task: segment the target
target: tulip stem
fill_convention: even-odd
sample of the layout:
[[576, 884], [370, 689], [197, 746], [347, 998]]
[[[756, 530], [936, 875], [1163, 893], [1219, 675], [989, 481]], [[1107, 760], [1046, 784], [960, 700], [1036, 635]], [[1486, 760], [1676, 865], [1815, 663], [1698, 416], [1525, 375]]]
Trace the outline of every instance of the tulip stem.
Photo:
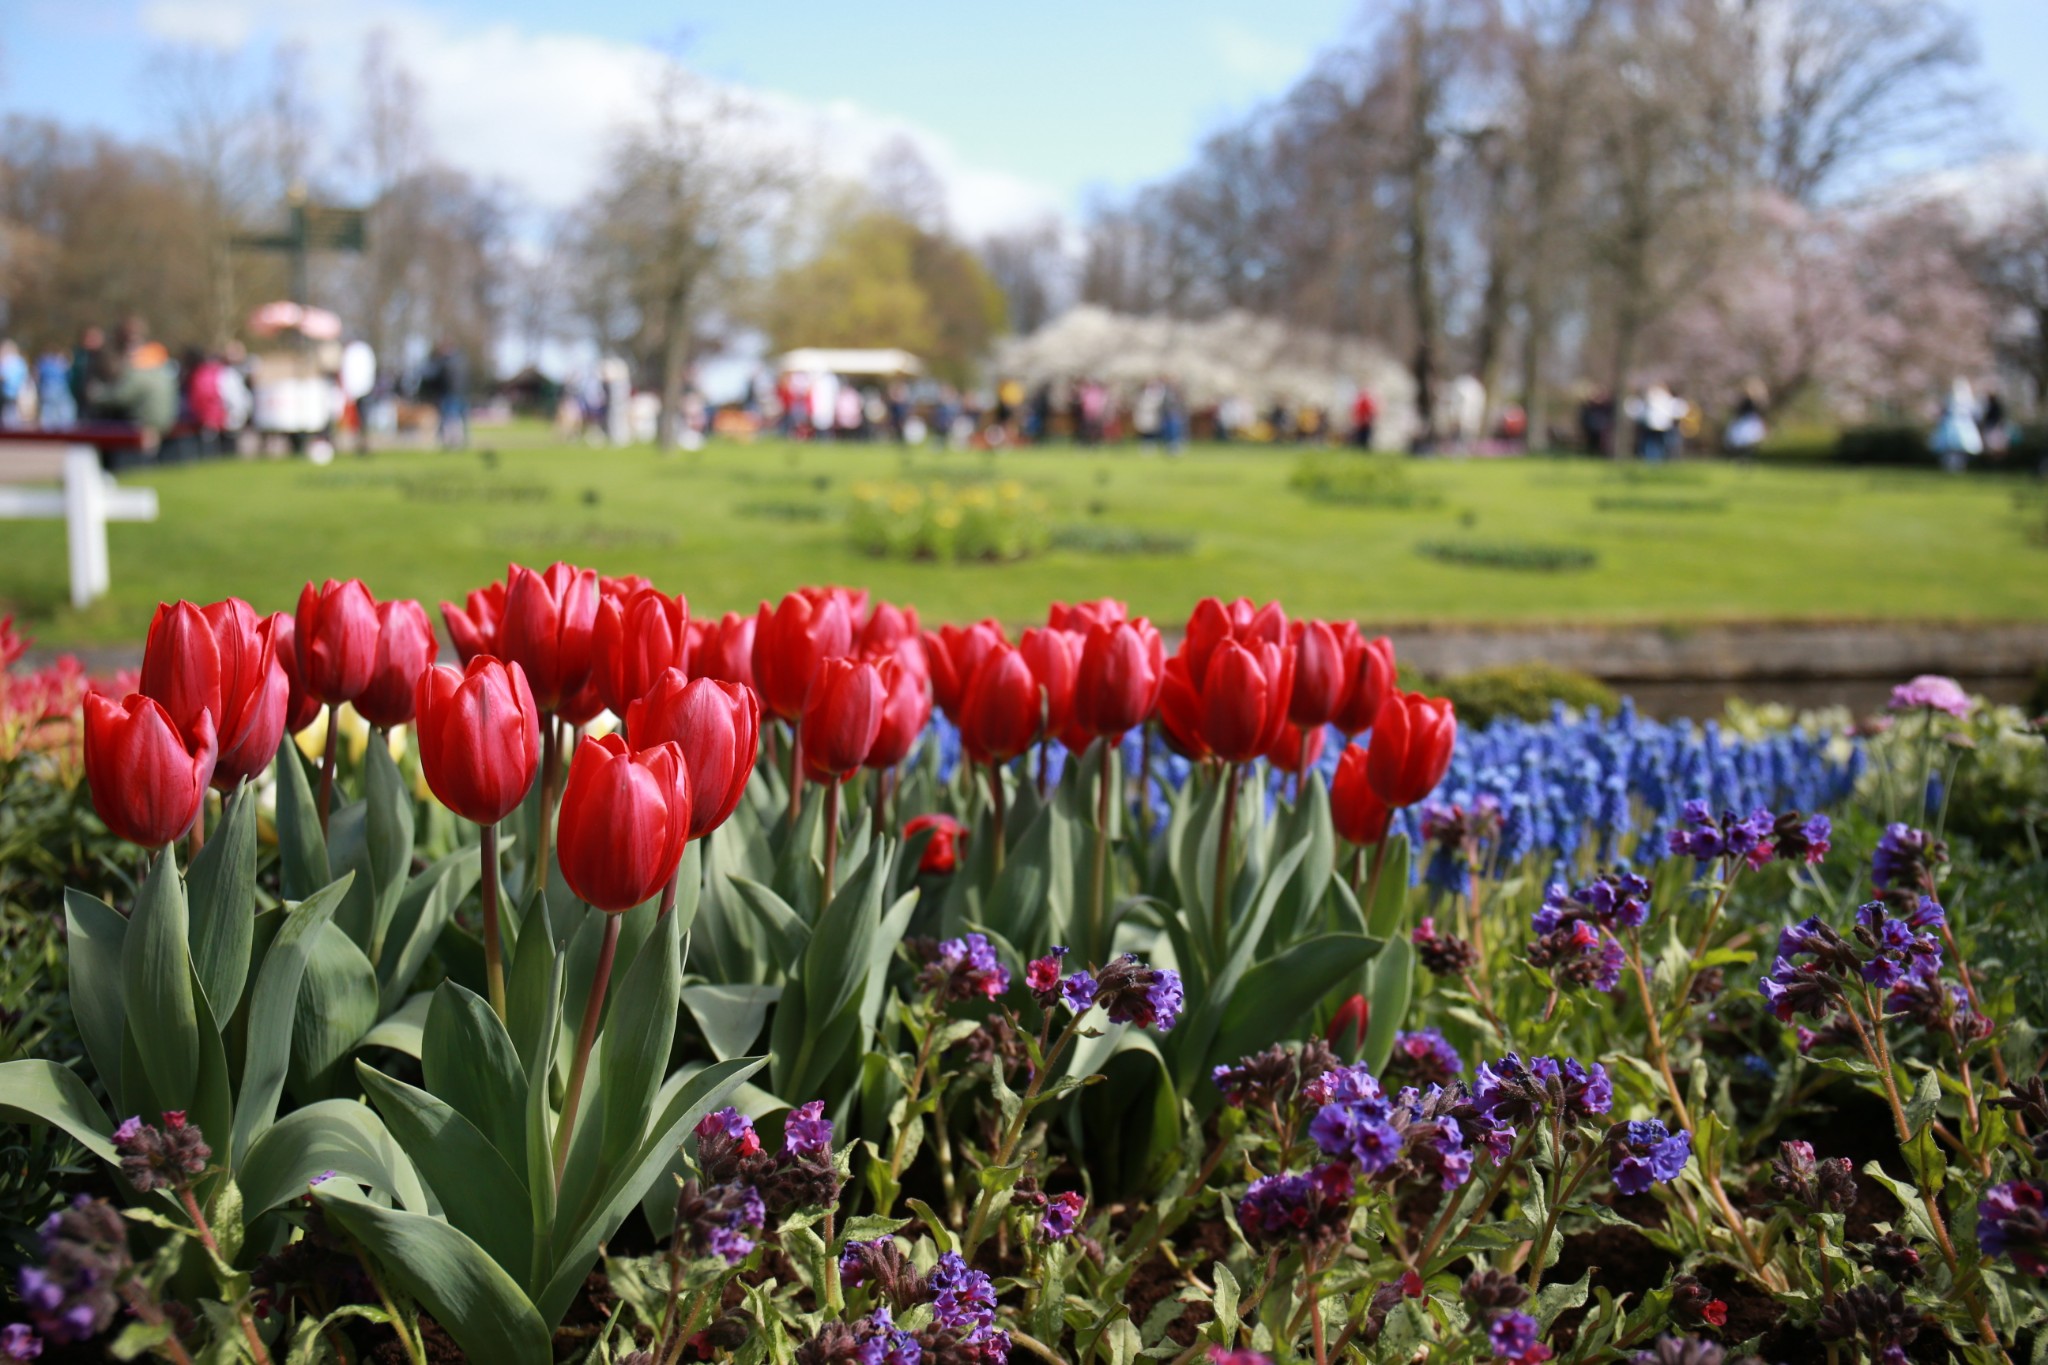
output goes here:
[[556, 718], [550, 713], [542, 717], [542, 752], [539, 776], [541, 799], [538, 822], [536, 855], [531, 885], [545, 894], [548, 886], [548, 875], [553, 846], [552, 818], [554, 803], [556, 769], [559, 756], [559, 741]]
[[1212, 909], [1214, 936], [1219, 963], [1223, 958], [1228, 945], [1230, 918], [1229, 893], [1231, 852], [1240, 774], [1238, 765], [1226, 764], [1223, 777], [1224, 792], [1215, 864], [1215, 876]]
[[1083, 947], [1088, 961], [1096, 962], [1107, 961], [1107, 946], [1104, 921], [1108, 898], [1108, 885], [1113, 741], [1106, 736], [1098, 741], [1097, 827], [1094, 854], [1088, 941]]
[[1005, 860], [1006, 826], [1006, 809], [1005, 786], [1001, 764], [991, 761], [988, 766], [988, 771], [993, 808], [992, 847], [993, 869], [998, 876], [1002, 872]]
[[488, 992], [491, 1005], [501, 1022], [506, 1020], [507, 1008], [499, 913], [499, 866], [496, 824], [492, 823], [480, 826], [480, 893], [483, 921], [483, 933]]
[[680, 862], [664, 889], [657, 916], [658, 921], [667, 917], [674, 909], [678, 896], [681, 871]]
[[207, 799], [203, 793], [189, 833], [189, 841], [188, 858], [195, 863], [205, 844], [205, 832]]
[[801, 762], [800, 719], [793, 719], [789, 722], [790, 738], [788, 761], [788, 775], [789, 797], [787, 810], [789, 827], [793, 830], [801, 813], [803, 784]]
[[559, 1190], [574, 1129], [590, 1056], [601, 1017], [620, 933], [621, 914], [607, 913], [601, 947], [577, 1040], [573, 1063], [566, 1090], [560, 1125], [555, 1136], [554, 1181]]
[[335, 770], [338, 756], [338, 705], [330, 703], [327, 709], [327, 721], [318, 802], [318, 813], [323, 839], [328, 830]]
[[829, 904], [835, 891], [839, 841], [840, 807], [840, 781], [835, 779], [826, 783], [824, 815], [824, 856], [821, 906]]

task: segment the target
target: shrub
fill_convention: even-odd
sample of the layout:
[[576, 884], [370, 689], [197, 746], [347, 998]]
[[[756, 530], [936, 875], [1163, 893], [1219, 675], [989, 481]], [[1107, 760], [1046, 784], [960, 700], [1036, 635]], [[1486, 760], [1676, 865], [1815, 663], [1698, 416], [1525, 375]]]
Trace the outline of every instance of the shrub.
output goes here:
[[978, 482], [956, 487], [940, 481], [921, 486], [904, 483], [856, 485], [848, 522], [854, 547], [872, 556], [942, 562], [999, 562], [1017, 560], [1044, 551], [1050, 538], [1044, 501], [1017, 482], [1007, 480], [991, 484]]
[[1587, 547], [1512, 541], [1461, 540], [1457, 541], [1425, 541], [1417, 545], [1417, 553], [1443, 562], [1473, 567], [1542, 573], [1588, 570], [1598, 562], [1597, 552]]
[[1396, 455], [1350, 455], [1310, 454], [1298, 461], [1290, 478], [1290, 485], [1314, 501], [1397, 510], [1425, 510], [1442, 505], [1442, 495], [1433, 489], [1416, 486], [1406, 458]]
[[1196, 542], [1193, 536], [1143, 531], [1128, 527], [1105, 525], [1075, 524], [1060, 527], [1051, 537], [1051, 548], [1090, 554], [1112, 556], [1157, 555], [1184, 555], [1192, 552]]
[[1617, 693], [1590, 675], [1540, 662], [1482, 668], [1437, 682], [1436, 689], [1453, 700], [1461, 724], [1481, 727], [1505, 716], [1534, 722], [1549, 718], [1556, 701], [1578, 709], [1591, 705], [1610, 715], [1620, 705]]
[[1834, 459], [1839, 462], [1857, 465], [1905, 466], [1928, 466], [1936, 463], [1927, 445], [1926, 434], [1917, 427], [1889, 425], [1856, 427], [1843, 430], [1835, 445]]
[[1715, 497], [1661, 496], [1655, 495], [1618, 495], [1597, 497], [1594, 502], [1595, 510], [1605, 512], [1642, 512], [1688, 514], [1711, 514], [1723, 512], [1727, 507], [1726, 499]]

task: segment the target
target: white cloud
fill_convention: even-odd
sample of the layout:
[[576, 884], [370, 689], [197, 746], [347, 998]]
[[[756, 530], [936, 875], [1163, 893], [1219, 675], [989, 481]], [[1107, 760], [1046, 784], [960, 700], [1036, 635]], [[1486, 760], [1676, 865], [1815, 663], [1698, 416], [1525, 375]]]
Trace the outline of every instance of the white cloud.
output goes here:
[[[566, 32], [539, 31], [508, 22], [475, 27], [460, 26], [403, 0], [352, 6], [348, 12], [306, 0], [146, 0], [139, 13], [146, 31], [164, 40], [238, 49], [260, 35], [300, 41], [311, 55], [312, 97], [343, 127], [353, 118], [352, 90], [363, 37], [380, 27], [390, 33], [395, 55], [420, 83], [425, 128], [439, 156], [477, 175], [505, 181], [543, 207], [573, 204], [596, 179], [608, 138], [616, 129], [645, 114], [667, 57], [652, 48]], [[936, 131], [846, 101], [820, 103], [773, 90], [729, 86], [728, 93], [759, 113], [762, 133], [801, 166], [843, 178], [859, 178], [875, 153], [897, 137], [909, 137], [945, 184], [952, 221], [968, 237], [1040, 219], [1062, 207], [1056, 191], [1018, 176], [971, 164]]]

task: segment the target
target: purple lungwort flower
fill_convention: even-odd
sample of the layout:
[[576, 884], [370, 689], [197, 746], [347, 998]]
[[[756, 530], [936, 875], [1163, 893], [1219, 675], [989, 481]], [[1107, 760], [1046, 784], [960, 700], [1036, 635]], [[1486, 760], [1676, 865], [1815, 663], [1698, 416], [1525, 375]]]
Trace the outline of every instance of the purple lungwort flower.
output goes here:
[[967, 1267], [958, 1253], [949, 1252], [941, 1257], [925, 1278], [924, 1291], [933, 1303], [935, 1322], [971, 1332], [988, 1327], [994, 1320], [996, 1300], [991, 1279], [986, 1273]]
[[1497, 1315], [1487, 1328], [1488, 1344], [1495, 1358], [1517, 1362], [1521, 1365], [1530, 1365], [1549, 1358], [1550, 1350], [1540, 1342], [1540, 1326], [1530, 1315], [1517, 1311], [1509, 1311]]
[[2030, 1180], [2016, 1180], [1986, 1189], [1979, 1204], [1978, 1241], [1985, 1256], [2007, 1256], [2022, 1273], [2039, 1278], [2048, 1275], [2048, 1187]]
[[1670, 1182], [1683, 1170], [1691, 1155], [1691, 1139], [1688, 1131], [1669, 1132], [1660, 1120], [1642, 1120], [1617, 1124], [1609, 1136], [1614, 1157], [1611, 1172], [1616, 1190], [1625, 1196], [1645, 1193], [1653, 1184]]
[[1448, 1085], [1463, 1074], [1463, 1062], [1457, 1051], [1437, 1028], [1427, 1028], [1415, 1031], [1401, 1031], [1396, 1034], [1390, 1066], [1420, 1084]]
[[963, 937], [941, 941], [919, 979], [925, 989], [940, 991], [948, 1000], [964, 1000], [977, 996], [989, 999], [998, 998], [1009, 988], [1010, 972], [1000, 962], [986, 936], [970, 932]]
[[1900, 822], [1894, 822], [1886, 827], [1873, 853], [1871, 879], [1873, 888], [1881, 892], [1899, 888], [1909, 889], [1929, 884], [1934, 866], [1946, 859], [1946, 847], [1928, 832]]
[[791, 1155], [830, 1156], [834, 1130], [832, 1121], [823, 1117], [823, 1101], [813, 1100], [793, 1110], [784, 1123], [784, 1151]]
[[1923, 674], [1893, 688], [1888, 709], [1898, 712], [1926, 709], [1937, 710], [1956, 717], [1966, 717], [1973, 708], [1972, 699], [1955, 679], [1943, 675]]
[[14, 1323], [0, 1329], [0, 1361], [15, 1362], [27, 1362], [40, 1358], [44, 1344], [27, 1324]]
[[1152, 1027], [1164, 1033], [1172, 1028], [1184, 1006], [1184, 996], [1180, 976], [1172, 970], [1154, 968], [1144, 963], [1134, 954], [1128, 953], [1101, 969], [1095, 980], [1094, 1000], [1105, 1008], [1110, 1022], [1133, 1024], [1141, 1028]]
[[1063, 946], [1053, 946], [1046, 955], [1028, 962], [1025, 974], [1026, 986], [1042, 1008], [1050, 1009], [1060, 998], [1061, 971], [1062, 961], [1069, 950]]
[[854, 1325], [860, 1365], [920, 1365], [923, 1349], [915, 1336], [897, 1327], [888, 1305], [881, 1305]]
[[1050, 1241], [1064, 1240], [1077, 1230], [1085, 1204], [1085, 1197], [1076, 1191], [1067, 1191], [1049, 1197], [1038, 1225], [1039, 1235]]
[[1349, 1166], [1332, 1162], [1303, 1174], [1280, 1174], [1261, 1178], [1248, 1188], [1238, 1207], [1238, 1222], [1255, 1247], [1285, 1246], [1301, 1242], [1324, 1245], [1348, 1233], [1354, 1180]]
[[1081, 970], [1068, 975], [1060, 984], [1059, 996], [1071, 1011], [1077, 1014], [1084, 1012], [1093, 1004], [1097, 991], [1096, 979], [1087, 971]]

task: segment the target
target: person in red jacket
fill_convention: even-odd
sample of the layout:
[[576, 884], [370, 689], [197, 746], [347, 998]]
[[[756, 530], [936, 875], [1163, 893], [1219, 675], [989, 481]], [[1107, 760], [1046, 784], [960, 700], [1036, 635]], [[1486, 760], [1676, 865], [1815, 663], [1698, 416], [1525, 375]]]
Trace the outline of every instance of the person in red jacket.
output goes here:
[[1354, 446], [1362, 450], [1371, 449], [1374, 425], [1377, 413], [1376, 403], [1367, 389], [1361, 386], [1356, 392], [1352, 412]]

